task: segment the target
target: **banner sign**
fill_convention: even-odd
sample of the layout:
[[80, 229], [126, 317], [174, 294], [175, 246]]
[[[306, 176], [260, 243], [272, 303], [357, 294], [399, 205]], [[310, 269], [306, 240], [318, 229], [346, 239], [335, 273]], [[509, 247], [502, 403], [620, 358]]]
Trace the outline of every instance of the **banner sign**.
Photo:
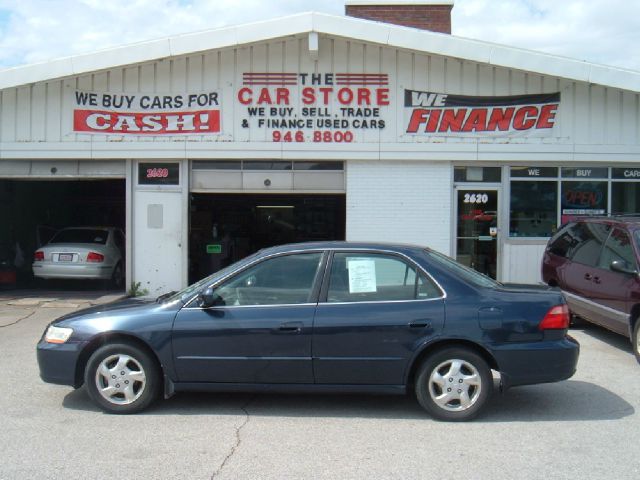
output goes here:
[[128, 135], [195, 135], [220, 134], [221, 130], [219, 95], [216, 91], [182, 94], [120, 93], [90, 92], [75, 90], [73, 100], [73, 132], [78, 133]]
[[404, 98], [406, 134], [425, 136], [551, 136], [560, 102], [560, 93], [493, 97], [468, 96], [409, 90], [405, 89]]
[[380, 131], [386, 127], [385, 113], [390, 104], [390, 95], [388, 74], [344, 73], [250, 73], [243, 73], [243, 86], [237, 90], [237, 100], [245, 110], [240, 122], [241, 127], [253, 130], [268, 130], [268, 141], [279, 142], [354, 142], [355, 133], [369, 130]]

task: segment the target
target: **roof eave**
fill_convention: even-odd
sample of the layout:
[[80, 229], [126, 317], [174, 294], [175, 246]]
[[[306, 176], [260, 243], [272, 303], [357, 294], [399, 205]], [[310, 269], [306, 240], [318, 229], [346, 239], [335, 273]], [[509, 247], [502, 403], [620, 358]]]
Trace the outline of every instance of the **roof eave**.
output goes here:
[[444, 34], [354, 18], [308, 12], [271, 20], [186, 34], [119, 47], [0, 71], [0, 89], [8, 88], [114, 68], [217, 49], [225, 48], [313, 32], [387, 46], [503, 67], [638, 92], [640, 88], [640, 72], [616, 68], [563, 57]]

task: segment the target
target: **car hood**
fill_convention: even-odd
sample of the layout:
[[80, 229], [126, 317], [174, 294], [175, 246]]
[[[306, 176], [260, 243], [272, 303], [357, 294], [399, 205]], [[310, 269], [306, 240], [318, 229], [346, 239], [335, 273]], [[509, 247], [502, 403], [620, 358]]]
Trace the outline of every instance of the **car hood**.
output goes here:
[[97, 305], [76, 311], [58, 318], [52, 324], [63, 326], [74, 322], [78, 320], [84, 320], [94, 318], [114, 317], [135, 316], [161, 308], [166, 307], [171, 307], [175, 302], [171, 304], [158, 304], [154, 299], [144, 298], [126, 298], [110, 303], [101, 305]]

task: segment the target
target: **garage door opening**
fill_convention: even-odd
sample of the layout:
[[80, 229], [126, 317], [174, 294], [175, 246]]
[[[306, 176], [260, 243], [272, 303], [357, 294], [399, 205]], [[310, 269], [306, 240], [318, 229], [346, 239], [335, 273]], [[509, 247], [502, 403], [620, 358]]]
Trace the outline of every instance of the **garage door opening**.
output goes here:
[[311, 241], [344, 240], [345, 236], [346, 202], [344, 194], [328, 195], [305, 195], [213, 194], [201, 194], [193, 193], [190, 202], [189, 282], [194, 282], [262, 248], [288, 243]]
[[[58, 230], [69, 227], [116, 227], [124, 231], [126, 214], [126, 188], [124, 179], [94, 180], [32, 180], [0, 179], [0, 220], [3, 226], [0, 230], [0, 259], [4, 272], [1, 278], [4, 287], [33, 287], [35, 284], [31, 267], [34, 253], [39, 247], [47, 243]], [[52, 281], [42, 285], [47, 288], [103, 288], [104, 284], [83, 281], [71, 282]]]

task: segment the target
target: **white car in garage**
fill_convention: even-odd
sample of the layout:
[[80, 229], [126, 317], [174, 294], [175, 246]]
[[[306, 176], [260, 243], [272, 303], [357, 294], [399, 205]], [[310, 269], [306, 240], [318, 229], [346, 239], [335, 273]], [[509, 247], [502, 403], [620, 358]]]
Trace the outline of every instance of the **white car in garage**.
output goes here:
[[124, 283], [124, 262], [125, 240], [123, 232], [119, 229], [111, 227], [73, 227], [60, 230], [47, 244], [37, 249], [34, 254], [33, 269], [34, 277], [42, 279], [81, 279], [111, 281], [115, 287], [121, 288]]

